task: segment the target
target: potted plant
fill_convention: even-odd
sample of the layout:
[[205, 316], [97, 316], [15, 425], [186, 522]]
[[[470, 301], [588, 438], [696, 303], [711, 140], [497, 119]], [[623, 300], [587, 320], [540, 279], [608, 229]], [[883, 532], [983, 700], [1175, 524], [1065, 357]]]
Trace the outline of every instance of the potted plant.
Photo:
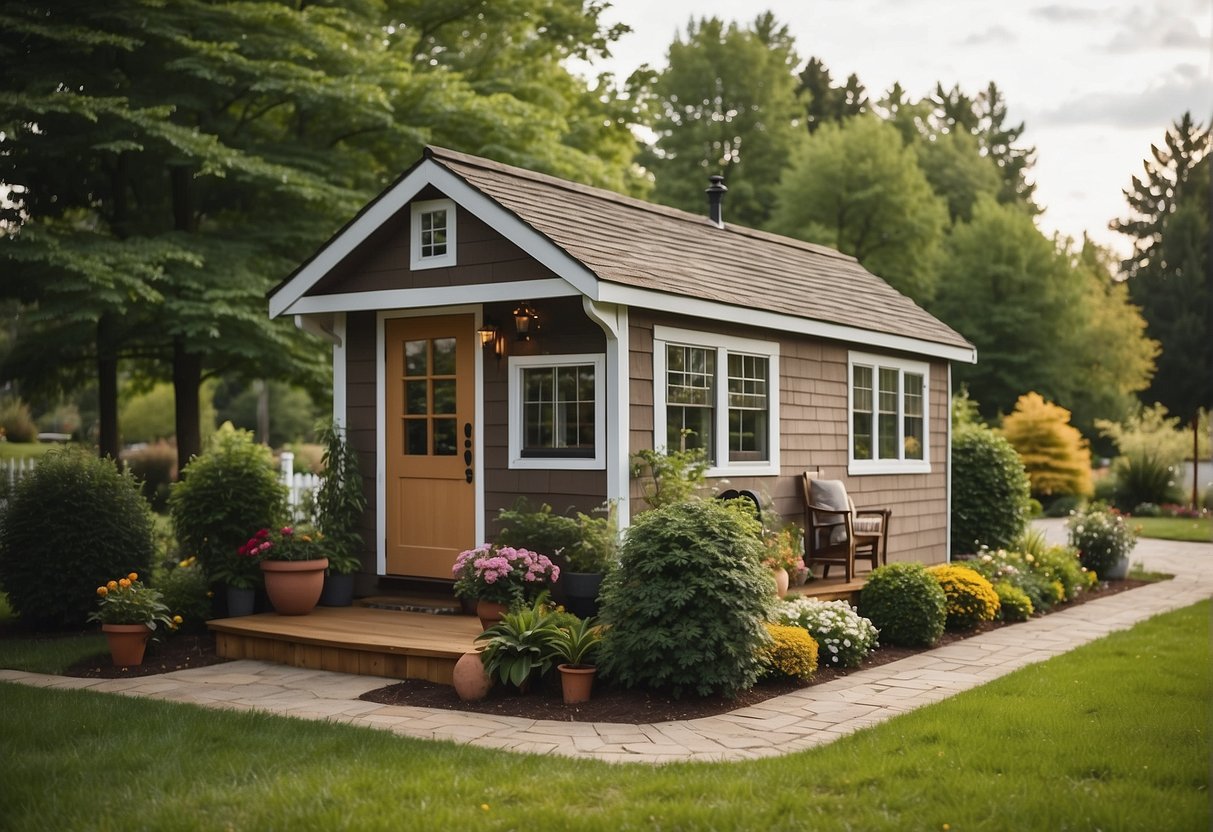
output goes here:
[[564, 704], [578, 704], [589, 700], [596, 668], [592, 663], [602, 638], [601, 628], [593, 622], [593, 618], [585, 618], [567, 626], [553, 627], [548, 634], [547, 639], [551, 658], [558, 663], [557, 669], [561, 675], [562, 692]]
[[798, 567], [803, 565], [803, 556], [797, 552], [796, 539], [791, 527], [786, 527], [777, 532], [764, 530], [763, 535], [764, 554], [763, 563], [771, 570], [776, 583], [776, 595], [782, 598], [788, 591], [792, 574], [798, 573]]
[[320, 602], [323, 606], [350, 606], [354, 592], [354, 575], [361, 566], [360, 553], [364, 544], [359, 530], [367, 504], [357, 454], [349, 445], [335, 424], [330, 424], [319, 433], [325, 449], [322, 461], [326, 470], [315, 500], [315, 522], [328, 544], [329, 565]]
[[1082, 566], [1096, 573], [1101, 580], [1123, 580], [1127, 575], [1129, 567], [1129, 554], [1136, 544], [1136, 533], [1127, 523], [1124, 516], [1114, 510], [1095, 504], [1083, 511], [1071, 513], [1067, 526], [1069, 542], [1078, 552]]
[[255, 592], [261, 581], [261, 572], [259, 565], [263, 551], [270, 546], [269, 539], [254, 537], [232, 553], [228, 553], [214, 569], [211, 577], [225, 584], [227, 607], [227, 616], [234, 617], [250, 615], [254, 612]]
[[329, 563], [322, 535], [310, 529], [287, 526], [275, 531], [261, 529], [245, 545], [256, 550], [260, 557], [260, 564], [267, 593], [276, 613], [282, 615], [301, 615], [309, 613], [318, 603], [324, 585], [324, 573]]
[[500, 621], [485, 630], [476, 640], [485, 644], [481, 656], [485, 671], [493, 678], [514, 686], [525, 693], [534, 677], [546, 674], [552, 666], [553, 656], [549, 641], [553, 632], [552, 615], [547, 606], [547, 592], [542, 592], [532, 606], [522, 606], [505, 613]]
[[511, 607], [539, 594], [559, 578], [560, 571], [547, 556], [525, 549], [485, 544], [474, 549], [465, 551], [458, 556], [452, 571], [455, 578], [454, 593], [460, 597], [476, 598], [477, 602], [477, 614], [487, 629]]
[[99, 609], [89, 615], [89, 620], [100, 622], [110, 648], [113, 665], [122, 667], [137, 666], [142, 664], [147, 641], [157, 626], [162, 624], [169, 629], [175, 629], [182, 621], [181, 616], [170, 616], [170, 610], [164, 603], [160, 592], [144, 585], [134, 571], [126, 576], [110, 581], [96, 590], [99, 600]]

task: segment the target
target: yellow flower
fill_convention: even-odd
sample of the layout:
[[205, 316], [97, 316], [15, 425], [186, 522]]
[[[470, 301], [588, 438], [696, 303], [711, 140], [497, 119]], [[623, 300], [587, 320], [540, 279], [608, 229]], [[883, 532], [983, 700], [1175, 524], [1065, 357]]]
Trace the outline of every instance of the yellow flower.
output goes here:
[[104, 597], [108, 594], [108, 590], [105, 586], [97, 587], [97, 594], [102, 597]]
[[183, 618], [179, 615], [175, 615], [172, 620], [175, 624], [179, 625], [183, 623]]
[[127, 576], [128, 580], [133, 582], [138, 580], [138, 575], [136, 572], [132, 572]]
[[106, 585], [108, 590], [114, 590], [118, 588], [118, 582], [111, 580]]
[[123, 578], [118, 581], [118, 585], [123, 588], [127, 588], [131, 585], [131, 581], [127, 578]]

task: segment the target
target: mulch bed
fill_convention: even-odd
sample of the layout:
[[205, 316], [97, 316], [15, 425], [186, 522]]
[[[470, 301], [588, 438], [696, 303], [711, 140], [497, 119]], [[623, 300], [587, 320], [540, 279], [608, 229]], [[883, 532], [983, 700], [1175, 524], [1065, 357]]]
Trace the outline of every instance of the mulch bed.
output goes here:
[[[559, 681], [554, 673], [535, 689], [524, 695], [496, 684], [487, 698], [479, 702], [462, 702], [451, 687], [418, 680], [406, 680], [368, 692], [359, 698], [388, 705], [408, 705], [538, 719], [636, 724], [690, 719], [721, 714], [778, 696], [918, 654], [920, 649], [881, 646], [855, 671], [820, 667], [810, 684], [789, 680], [774, 680], [761, 683], [731, 699], [720, 696], [699, 697], [691, 695], [676, 699], [659, 693], [622, 689], [596, 681], [592, 701], [581, 705], [565, 706], [561, 699]], [[184, 633], [150, 645], [142, 667], [114, 667], [107, 653], [88, 658], [70, 667], [64, 675], [95, 678], [133, 678], [222, 663], [228, 660], [216, 657], [214, 635], [208, 632], [198, 634]], [[1145, 585], [1147, 581], [1110, 581], [1070, 602], [1056, 606], [1054, 612]], [[967, 633], [946, 632], [935, 648], [1010, 625], [1003, 622], [989, 622]]]

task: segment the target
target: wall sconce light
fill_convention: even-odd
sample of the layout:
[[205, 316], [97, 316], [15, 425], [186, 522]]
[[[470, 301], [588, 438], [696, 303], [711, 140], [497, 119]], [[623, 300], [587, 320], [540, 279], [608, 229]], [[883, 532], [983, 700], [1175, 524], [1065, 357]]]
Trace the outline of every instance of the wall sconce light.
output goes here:
[[484, 323], [477, 331], [482, 347], [487, 348], [495, 344], [498, 334], [497, 328], [494, 324]]
[[522, 303], [513, 312], [517, 341], [530, 341], [532, 331], [538, 329], [539, 316], [528, 304]]

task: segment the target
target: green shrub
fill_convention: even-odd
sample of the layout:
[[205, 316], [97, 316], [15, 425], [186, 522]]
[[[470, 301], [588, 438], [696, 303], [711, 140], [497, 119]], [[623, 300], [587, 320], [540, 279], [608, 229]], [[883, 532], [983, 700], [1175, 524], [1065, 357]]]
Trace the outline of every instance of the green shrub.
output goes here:
[[952, 443], [952, 468], [951, 551], [954, 555], [976, 552], [983, 544], [992, 548], [1005, 548], [1025, 528], [1029, 514], [1029, 481], [1018, 455], [1007, 440], [990, 429], [979, 426], [970, 426], [954, 431]]
[[774, 597], [772, 576], [761, 564], [761, 528], [755, 519], [712, 499], [670, 505], [638, 515], [628, 533], [617, 568], [606, 577], [600, 599], [600, 619], [607, 625], [599, 661], [603, 674], [624, 685], [664, 689], [677, 696], [690, 690], [704, 696], [718, 691], [730, 696], [753, 685], [762, 669], [757, 652], [768, 639], [762, 625]]
[[286, 510], [286, 490], [271, 467], [271, 457], [268, 449], [255, 443], [251, 433], [236, 430], [226, 423], [214, 436], [207, 451], [187, 465], [180, 481], [172, 488], [169, 505], [174, 528], [183, 554], [196, 556], [210, 580], [257, 529], [280, 526]]
[[4, 436], [7, 441], [17, 443], [32, 443], [37, 441], [38, 428], [32, 417], [28, 405], [19, 398], [6, 398], [0, 401], [0, 436]]
[[[1044, 612], [1062, 598], [1052, 585], [1053, 581], [1035, 568], [1036, 557], [1033, 553], [1001, 550], [984, 550], [975, 558], [963, 561], [965, 565], [981, 574], [992, 583], [1008, 582], [1026, 594], [1035, 611]], [[1018, 544], [1030, 543], [1043, 551], [1049, 547], [1047, 543], [1030, 534], [1019, 538]]]
[[1114, 504], [1120, 509], [1127, 511], [1142, 503], [1162, 504], [1179, 502], [1183, 496], [1176, 482], [1179, 474], [1175, 467], [1159, 455], [1149, 450], [1138, 450], [1117, 458], [1113, 463], [1111, 473], [1113, 486]]
[[177, 452], [175, 446], [163, 440], [123, 454], [123, 461], [136, 479], [140, 481], [142, 494], [157, 512], [163, 510], [167, 504], [171, 486], [177, 474]]
[[1051, 500], [1044, 506], [1043, 511], [1044, 516], [1051, 518], [1065, 517], [1082, 506], [1085, 501], [1083, 497], [1075, 495], [1063, 495]]
[[947, 601], [944, 591], [922, 564], [902, 562], [884, 565], [873, 570], [861, 594], [859, 611], [877, 627], [882, 643], [903, 646], [932, 646], [943, 633], [947, 617]]
[[948, 564], [933, 567], [927, 570], [945, 592], [947, 607], [946, 628], [956, 630], [969, 630], [984, 622], [996, 620], [999, 612], [999, 598], [990, 582], [976, 571], [963, 565]]
[[331, 571], [337, 574], [351, 574], [360, 568], [363, 543], [361, 528], [367, 503], [363, 489], [363, 482], [357, 453], [346, 441], [339, 428], [331, 423], [320, 430], [320, 438], [325, 446], [323, 457], [324, 475], [315, 499], [313, 510], [316, 526], [326, 539]]
[[1128, 556], [1136, 542], [1136, 535], [1120, 514], [1099, 506], [1092, 506], [1085, 511], [1074, 515], [1066, 522], [1070, 545], [1076, 549], [1083, 566], [1095, 572], [1100, 579], [1104, 579], [1107, 573], [1123, 558]]
[[846, 601], [824, 601], [813, 598], [799, 597], [778, 603], [772, 617], [775, 623], [799, 626], [808, 632], [820, 646], [820, 659], [832, 667], [852, 668], [858, 666], [877, 646], [878, 631], [871, 621], [863, 617]]
[[817, 670], [819, 645], [806, 630], [798, 626], [793, 626], [768, 623], [765, 626], [771, 642], [761, 649], [761, 659], [769, 675], [808, 681]]
[[703, 448], [688, 448], [667, 452], [661, 449], [646, 449], [638, 452], [632, 459], [632, 477], [641, 480], [641, 490], [647, 504], [653, 509], [686, 501], [692, 498], [704, 483], [705, 473], [711, 465]]
[[1001, 616], [1004, 620], [1014, 622], [1027, 620], [1034, 612], [1033, 604], [1028, 596], [1024, 591], [1008, 581], [999, 581], [993, 585], [999, 600]]
[[602, 517], [594, 517], [578, 512], [575, 518], [554, 514], [551, 506], [545, 503], [533, 510], [526, 498], [518, 498], [511, 508], [499, 510], [498, 520], [501, 525], [495, 540], [498, 545], [529, 549], [556, 559], [561, 568], [572, 572], [589, 573], [604, 573], [612, 567], [617, 558], [617, 530], [615, 507], [609, 503]]
[[1046, 580], [1061, 586], [1064, 600], [1072, 600], [1088, 583], [1083, 573], [1084, 569], [1076, 551], [1066, 546], [1050, 546], [1033, 554], [1032, 569]]
[[111, 459], [99, 459], [81, 450], [55, 450], [45, 455], [35, 470], [13, 487], [0, 539], [0, 582], [23, 620], [39, 627], [81, 627], [96, 604], [96, 587], [119, 574], [150, 572], [154, 551], [151, 513], [132, 476], [120, 472]]
[[179, 562], [172, 562], [155, 573], [154, 585], [162, 593], [165, 606], [183, 618], [183, 629], [201, 632], [205, 621], [212, 617], [212, 595], [207, 577], [197, 562], [196, 558], [191, 557]]

